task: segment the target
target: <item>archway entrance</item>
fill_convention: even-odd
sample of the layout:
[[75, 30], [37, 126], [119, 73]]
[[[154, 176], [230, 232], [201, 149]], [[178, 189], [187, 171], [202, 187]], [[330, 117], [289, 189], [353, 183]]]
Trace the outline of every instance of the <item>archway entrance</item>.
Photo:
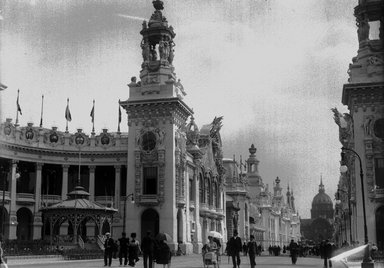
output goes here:
[[380, 251], [384, 249], [384, 206], [381, 206], [376, 212], [376, 235], [377, 245]]
[[147, 231], [151, 231], [151, 232], [155, 237], [159, 232], [159, 216], [157, 212], [153, 209], [147, 209], [142, 213], [141, 220], [141, 238], [145, 237]]
[[20, 208], [17, 212], [17, 223], [18, 221], [17, 230], [17, 239], [25, 241], [26, 240], [32, 240], [32, 214], [30, 210], [24, 207]]
[[9, 236], [9, 216], [7, 210], [7, 209], [2, 206], [0, 208], [0, 228], [0, 234], [3, 235], [4, 238], [8, 238]]

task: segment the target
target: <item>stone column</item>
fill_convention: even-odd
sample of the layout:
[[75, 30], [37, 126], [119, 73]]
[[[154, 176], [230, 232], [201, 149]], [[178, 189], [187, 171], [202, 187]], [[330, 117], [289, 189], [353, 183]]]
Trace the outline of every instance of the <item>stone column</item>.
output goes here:
[[35, 192], [35, 201], [34, 212], [33, 233], [33, 239], [41, 239], [41, 228], [43, 225], [41, 216], [41, 212], [39, 212], [39, 210], [41, 206], [41, 193], [42, 171], [43, 163], [36, 163], [36, 171]]
[[115, 165], [115, 187], [114, 200], [115, 206], [113, 206], [117, 209], [119, 209], [120, 205], [120, 191], [121, 169], [121, 165]]
[[96, 166], [89, 166], [89, 192], [90, 196], [89, 199], [90, 201], [94, 201], [95, 193], [95, 172]]
[[193, 242], [194, 250], [193, 248], [194, 253], [200, 253], [203, 244], [202, 241], [202, 236], [200, 220], [200, 201], [199, 196], [200, 198], [199, 189], [199, 183], [205, 183], [203, 182], [198, 181], [198, 177], [197, 172], [198, 171], [194, 170], [193, 181], [193, 191], [195, 203], [194, 217], [195, 219], [195, 231], [194, 244]]
[[67, 199], [68, 187], [68, 173], [69, 165], [65, 164], [63, 164], [62, 167], [63, 172], [62, 179], [62, 187], [61, 196], [62, 200], [66, 200]]
[[9, 218], [9, 239], [17, 239], [17, 235], [16, 234], [18, 222], [17, 221], [16, 204], [17, 194], [16, 189], [17, 191], [17, 185], [16, 170], [18, 162], [17, 160], [12, 160], [11, 178], [10, 189], [10, 197]]

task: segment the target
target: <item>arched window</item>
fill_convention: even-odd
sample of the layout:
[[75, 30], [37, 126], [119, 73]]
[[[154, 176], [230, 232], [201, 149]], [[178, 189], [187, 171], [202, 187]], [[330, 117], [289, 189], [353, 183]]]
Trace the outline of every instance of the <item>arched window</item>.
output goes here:
[[205, 201], [204, 204], [205, 202], [208, 206], [210, 203], [211, 189], [210, 185], [209, 180], [208, 178], [205, 178], [205, 192], [206, 190], [205, 197]]
[[216, 182], [215, 182], [213, 183], [212, 184], [212, 191], [211, 204], [216, 207], [216, 190], [217, 192], [216, 187]]

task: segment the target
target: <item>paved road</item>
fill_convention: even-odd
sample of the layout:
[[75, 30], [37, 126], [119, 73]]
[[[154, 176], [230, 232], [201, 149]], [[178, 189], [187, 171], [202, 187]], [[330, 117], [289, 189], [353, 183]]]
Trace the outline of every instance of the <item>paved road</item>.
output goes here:
[[[58, 261], [41, 259], [39, 260], [26, 260], [20, 261], [16, 260], [12, 260], [8, 263], [10, 268], [33, 268], [53, 268], [74, 267], [78, 268], [95, 267], [103, 267], [103, 260], [94, 260], [72, 261]], [[320, 268], [323, 267], [321, 258], [299, 258], [296, 265], [292, 265], [289, 257], [285, 256], [275, 257], [266, 256], [256, 257], [257, 268], [273, 268], [296, 267]], [[202, 259], [200, 255], [187, 255], [189, 256], [173, 257], [171, 268], [199, 268], [203, 267]], [[232, 268], [232, 264], [228, 263], [228, 259], [226, 256], [222, 256], [220, 268]], [[248, 257], [242, 257], [242, 261], [241, 268], [246, 268], [250, 267]], [[111, 267], [119, 267], [118, 260], [114, 259]], [[139, 268], [143, 268], [142, 260], [140, 260], [135, 267]], [[340, 265], [334, 265], [334, 268], [344, 267]], [[163, 266], [157, 265], [156, 268], [159, 268]]]

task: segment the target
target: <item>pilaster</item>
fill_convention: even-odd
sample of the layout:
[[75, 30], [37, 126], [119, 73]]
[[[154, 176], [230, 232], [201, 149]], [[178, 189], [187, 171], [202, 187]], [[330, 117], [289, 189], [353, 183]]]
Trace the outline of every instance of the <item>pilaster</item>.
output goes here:
[[36, 173], [35, 192], [35, 201], [34, 212], [35, 214], [39, 212], [40, 207], [41, 203], [41, 189], [42, 173], [42, 169], [43, 163], [36, 163]]
[[94, 201], [95, 191], [95, 172], [96, 166], [89, 166], [89, 195], [90, 193], [89, 199], [90, 201]]
[[114, 196], [114, 200], [115, 208], [118, 209], [119, 209], [120, 203], [120, 187], [121, 181], [120, 183], [121, 173], [121, 165], [116, 165], [114, 166], [115, 170], [115, 185]]
[[67, 199], [68, 187], [68, 173], [69, 165], [65, 164], [63, 165], [62, 166], [63, 173], [62, 178], [62, 190], [61, 192], [62, 200], [66, 200]]

